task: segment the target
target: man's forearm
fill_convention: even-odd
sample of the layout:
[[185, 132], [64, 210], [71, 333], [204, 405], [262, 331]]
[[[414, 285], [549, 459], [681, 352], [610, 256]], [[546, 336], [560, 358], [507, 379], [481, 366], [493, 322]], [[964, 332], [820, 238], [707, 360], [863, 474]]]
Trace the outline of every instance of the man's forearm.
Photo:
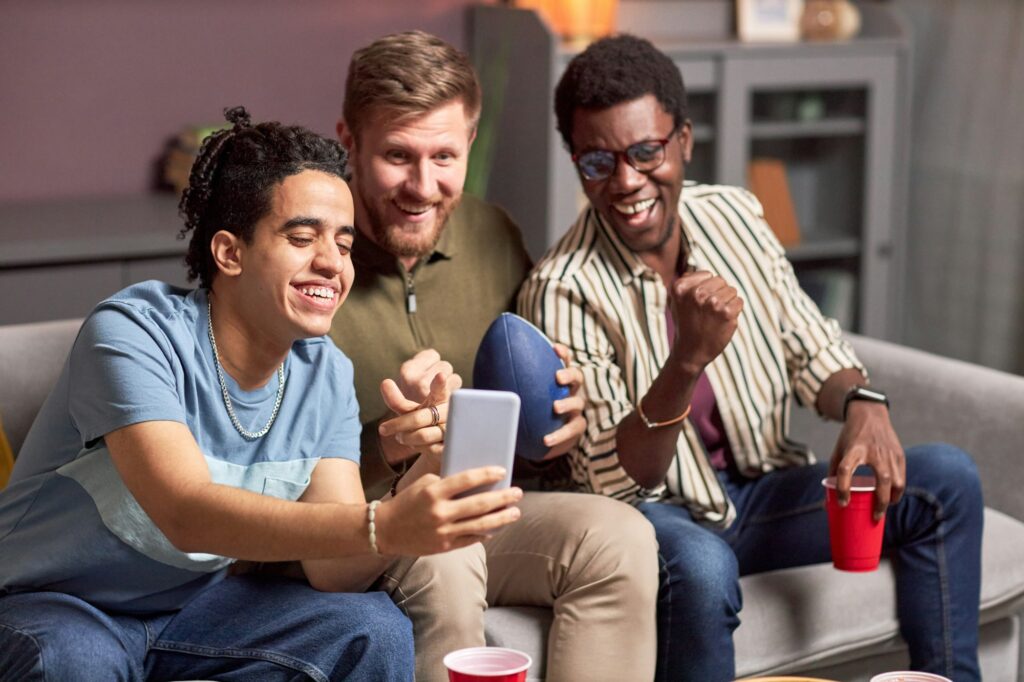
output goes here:
[[325, 503], [318, 504], [283, 500], [228, 486], [206, 482], [178, 496], [172, 519], [157, 524], [178, 549], [187, 552], [202, 552], [261, 562], [349, 557], [369, 554], [365, 504]]
[[[243, 489], [212, 482], [206, 462], [187, 426], [179, 422], [149, 421], [125, 427], [109, 433], [104, 437], [114, 463], [125, 485], [154, 523], [175, 547], [185, 552], [201, 552], [255, 561], [282, 561], [350, 556], [369, 553], [366, 537], [366, 508], [361, 491], [321, 504], [284, 500]], [[358, 488], [358, 472], [353, 462], [343, 466], [354, 488]], [[314, 483], [323, 461], [312, 474]]]
[[[340, 559], [311, 559], [300, 562], [309, 584], [316, 589], [327, 592], [365, 592], [397, 558], [370, 554], [366, 556], [347, 557]], [[381, 499], [386, 500], [392, 498], [389, 492]], [[367, 530], [367, 547], [369, 547], [369, 539]]]
[[[620, 463], [627, 473], [640, 485], [646, 488], [653, 488], [662, 483], [675, 454], [676, 444], [684, 422], [680, 421], [670, 425], [650, 428], [645, 424], [636, 409], [619, 423], [616, 438], [616, 445]], [[645, 395], [640, 397], [645, 415], [651, 422], [670, 421], [683, 413], [689, 406], [699, 373], [678, 367], [671, 362], [666, 364]]]

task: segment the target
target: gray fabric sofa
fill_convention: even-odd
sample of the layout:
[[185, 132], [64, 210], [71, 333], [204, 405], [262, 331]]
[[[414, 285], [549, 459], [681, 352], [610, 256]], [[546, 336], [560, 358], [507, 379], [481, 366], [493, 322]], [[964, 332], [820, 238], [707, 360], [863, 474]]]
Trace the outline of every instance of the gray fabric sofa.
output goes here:
[[[981, 611], [981, 653], [984, 678], [992, 682], [1024, 680], [1021, 652], [1021, 616], [1024, 611], [1024, 495], [1019, 490], [1024, 480], [1019, 454], [1024, 436], [1024, 379], [863, 337], [850, 336], [858, 352], [871, 371], [874, 383], [890, 393], [894, 420], [904, 444], [941, 440], [956, 444], [971, 453], [980, 467], [987, 504]], [[743, 577], [744, 608], [736, 638], [738, 674], [798, 673], [851, 682], [867, 681], [873, 673], [906, 667], [905, 649], [898, 635], [891, 564], [886, 560], [878, 571], [866, 574], [842, 574], [826, 564]], [[0, 412], [16, 453], [38, 409], [55, 381], [78, 327], [78, 320], [0, 327]], [[543, 679], [545, 642], [551, 611], [534, 608], [494, 608], [487, 613], [487, 634], [490, 644], [517, 647], [535, 657], [530, 679]], [[838, 427], [801, 410], [794, 429], [824, 457], [829, 455]]]

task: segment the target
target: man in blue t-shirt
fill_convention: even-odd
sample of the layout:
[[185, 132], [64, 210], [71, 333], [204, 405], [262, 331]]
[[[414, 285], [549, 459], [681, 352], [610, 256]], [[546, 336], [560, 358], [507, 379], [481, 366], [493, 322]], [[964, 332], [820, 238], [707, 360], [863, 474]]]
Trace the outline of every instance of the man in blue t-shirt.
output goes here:
[[[423, 555], [465, 546], [518, 518], [518, 488], [454, 499], [459, 492], [502, 479], [500, 468], [479, 469], [441, 480], [414, 467], [391, 497], [366, 505], [358, 470], [360, 429], [351, 362], [324, 336], [352, 284], [353, 200], [344, 177], [346, 156], [339, 145], [300, 128], [251, 123], [243, 108], [227, 112], [233, 125], [205, 141], [180, 205], [191, 239], [186, 263], [201, 287], [191, 292], [152, 281], [135, 285], [102, 302], [86, 319], [56, 385], [28, 435], [7, 489], [0, 493], [0, 680], [181, 678], [403, 680], [412, 678], [413, 640], [408, 622], [384, 593], [362, 593], [398, 555]], [[392, 436], [438, 454], [449, 393], [459, 377], [437, 373], [427, 402], [411, 406], [390, 382], [381, 389], [395, 413]], [[261, 562], [299, 560], [307, 581], [230, 572], [236, 559]]]

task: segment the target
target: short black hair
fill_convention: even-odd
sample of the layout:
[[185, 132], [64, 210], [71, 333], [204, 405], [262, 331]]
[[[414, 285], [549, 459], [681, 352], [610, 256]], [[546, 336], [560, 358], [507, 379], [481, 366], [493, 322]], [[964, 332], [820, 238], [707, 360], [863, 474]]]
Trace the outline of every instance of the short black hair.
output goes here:
[[253, 124], [244, 106], [225, 109], [225, 117], [232, 125], [205, 138], [191, 170], [188, 187], [184, 190], [179, 205], [179, 213], [186, 223], [178, 237], [183, 239], [192, 231], [185, 260], [190, 281], [198, 279], [201, 287], [209, 288], [217, 271], [210, 248], [212, 236], [218, 231], [227, 230], [250, 244], [256, 223], [270, 211], [271, 189], [286, 178], [306, 170], [318, 170], [345, 179], [347, 159], [346, 151], [339, 143], [297, 126], [285, 126], [277, 122]]
[[568, 149], [572, 150], [573, 115], [577, 108], [599, 110], [653, 94], [666, 112], [672, 115], [676, 131], [680, 129], [688, 117], [686, 92], [681, 73], [673, 61], [647, 40], [628, 34], [623, 34], [596, 41], [571, 60], [555, 88], [555, 111], [558, 129]]

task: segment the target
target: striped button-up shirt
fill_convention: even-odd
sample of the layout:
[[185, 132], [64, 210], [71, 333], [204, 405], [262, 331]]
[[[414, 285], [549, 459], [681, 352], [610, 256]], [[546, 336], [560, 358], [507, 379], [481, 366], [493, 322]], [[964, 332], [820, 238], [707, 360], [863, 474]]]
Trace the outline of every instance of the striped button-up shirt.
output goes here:
[[[736, 513], [709, 460], [696, 428], [687, 419], [678, 437], [675, 457], [661, 486], [645, 490], [620, 465], [616, 445], [617, 427], [646, 393], [668, 358], [670, 349], [664, 315], [669, 295], [660, 276], [624, 245], [610, 225], [591, 207], [586, 208], [572, 228], [536, 266], [519, 292], [518, 312], [538, 325], [551, 339], [569, 346], [585, 377], [587, 430], [571, 458], [572, 479], [578, 488], [632, 502], [659, 500], [685, 505], [696, 519], [713, 526], [728, 526]], [[802, 405], [814, 406], [824, 380], [843, 368], [863, 368], [834, 320], [825, 318], [801, 288], [778, 240], [764, 220], [761, 206], [752, 194], [736, 187], [700, 185], [685, 183], [679, 209], [690, 266], [718, 274], [738, 290], [745, 303], [736, 332], [724, 351], [706, 368], [739, 471], [752, 478], [776, 469], [814, 462], [813, 453], [788, 437], [792, 398]]]

